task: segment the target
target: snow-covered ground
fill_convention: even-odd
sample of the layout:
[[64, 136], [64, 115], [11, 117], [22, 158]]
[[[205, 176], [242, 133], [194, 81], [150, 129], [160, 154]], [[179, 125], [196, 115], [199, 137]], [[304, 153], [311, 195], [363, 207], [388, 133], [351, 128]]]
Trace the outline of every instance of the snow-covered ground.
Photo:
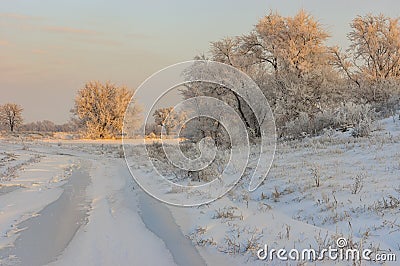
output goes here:
[[[0, 265], [39, 265], [49, 263], [57, 265], [175, 265], [172, 256], [161, 240], [148, 230], [139, 215], [137, 202], [138, 192], [133, 192], [133, 182], [123, 160], [119, 158], [118, 150], [115, 145], [106, 146], [102, 144], [66, 144], [32, 143], [23, 145], [3, 141], [0, 142], [3, 158], [2, 171], [8, 173], [7, 161], [16, 169], [13, 176], [4, 176], [0, 185]], [[71, 176], [81, 168], [87, 173], [90, 181], [85, 192], [85, 201], [79, 203], [75, 208], [87, 208], [86, 218], [80, 221], [80, 226], [76, 229], [74, 217], [70, 217], [64, 211], [59, 214], [45, 210], [60, 200], [71, 201], [77, 192], [76, 188], [65, 198], [60, 197], [70, 183]], [[41, 218], [46, 215], [45, 221], [59, 225], [59, 234], [50, 234], [46, 228], [29, 234], [31, 239], [36, 238], [35, 246], [45, 242], [56, 246], [59, 241], [59, 235], [70, 233], [60, 253], [54, 252], [57, 250], [41, 249], [39, 253], [29, 254], [37, 251], [30, 244], [18, 242], [18, 238], [26, 239], [31, 225], [35, 225], [35, 221], [30, 219]], [[25, 228], [20, 227], [21, 224], [28, 224]], [[34, 162], [31, 158], [36, 158]]]
[[[264, 265], [360, 265], [358, 262], [326, 260], [307, 264], [293, 261], [260, 261], [257, 257], [258, 250], [266, 245], [271, 249], [303, 249], [312, 248], [319, 251], [330, 246], [335, 247], [337, 238], [345, 237], [349, 248], [370, 249], [376, 254], [392, 253], [397, 255], [397, 262], [387, 262], [383, 265], [399, 265], [400, 254], [400, 121], [392, 118], [379, 121], [378, 129], [369, 138], [352, 138], [349, 133], [335, 132], [326, 132], [323, 136], [278, 144], [274, 163], [263, 185], [252, 193], [247, 192], [248, 181], [246, 177], [224, 197], [212, 203], [194, 208], [173, 207], [156, 201], [142, 192], [133, 181], [125, 163], [121, 146], [115, 141], [101, 142], [91, 141], [49, 140], [22, 141], [17, 139], [0, 140], [0, 265], [155, 265], [241, 265], [245, 264]], [[150, 172], [141, 162], [137, 161], [137, 167]], [[377, 263], [363, 261], [362, 265], [373, 265]], [[66, 208], [60, 212], [56, 208]], [[45, 248], [50, 244], [55, 248]], [[42, 248], [33, 248], [32, 244]]]
[[[257, 251], [267, 245], [270, 250], [283, 248], [288, 251], [294, 248], [301, 250], [311, 248], [319, 251], [330, 246], [335, 247], [337, 239], [342, 237], [347, 240], [349, 248], [356, 248], [360, 250], [367, 248], [373, 250], [372, 258], [377, 254], [396, 254], [397, 262], [387, 262], [383, 265], [399, 265], [400, 255], [400, 123], [398, 119], [389, 118], [378, 122], [376, 131], [368, 138], [352, 138], [349, 133], [329, 132], [320, 137], [278, 144], [274, 163], [263, 186], [252, 193], [247, 192], [248, 180], [244, 179], [238, 186], [225, 197], [211, 204], [198, 208], [186, 209], [170, 207], [178, 222], [195, 245], [206, 247], [208, 251], [213, 250], [228, 254], [240, 264], [263, 264], [280, 265], [279, 260], [261, 262], [257, 260]], [[339, 265], [353, 265], [351, 261], [335, 261]], [[316, 264], [335, 264], [331, 259]], [[366, 263], [364, 260], [361, 265], [376, 264], [377, 262]], [[289, 265], [298, 265], [292, 261]], [[282, 265], [288, 265], [286, 260]]]

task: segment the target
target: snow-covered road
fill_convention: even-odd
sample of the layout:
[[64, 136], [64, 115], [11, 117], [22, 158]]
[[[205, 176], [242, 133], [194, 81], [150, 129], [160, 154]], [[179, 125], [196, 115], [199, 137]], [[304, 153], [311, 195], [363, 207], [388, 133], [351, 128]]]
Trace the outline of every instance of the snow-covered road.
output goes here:
[[[249, 176], [245, 175], [235, 188], [224, 197], [214, 202], [194, 208], [182, 208], [165, 205], [155, 200], [136, 187], [123, 158], [124, 154], [119, 142], [73, 141], [62, 141], [56, 140], [23, 142], [19, 139], [11, 140], [0, 140], [0, 265], [128, 265], [264, 265], [269, 262], [258, 260], [257, 253], [260, 247], [308, 249], [312, 247], [318, 251], [337, 245], [337, 240], [343, 238], [349, 243], [349, 248], [369, 249], [373, 252], [371, 261], [362, 261], [362, 265], [375, 265], [374, 255], [396, 255], [394, 260], [388, 260], [381, 265], [398, 265], [400, 254], [400, 226], [398, 217], [400, 213], [400, 122], [396, 117], [379, 121], [380, 127], [367, 138], [354, 138], [347, 132], [330, 131], [321, 136], [302, 140], [281, 143], [278, 147], [273, 166], [264, 185], [252, 193], [247, 191]], [[151, 166], [141, 161], [142, 156], [136, 156], [131, 165], [151, 178], [155, 171]], [[351, 265], [351, 261], [335, 261], [326, 258], [315, 265]], [[286, 261], [275, 260], [271, 265], [288, 265]], [[177, 196], [183, 196], [177, 191], [164, 190]]]
[[61, 187], [65, 190], [58, 199], [47, 206], [35, 216], [17, 225], [19, 228], [27, 228], [18, 237], [13, 245], [0, 251], [1, 257], [12, 257], [17, 265], [43, 265], [52, 261], [56, 256], [62, 252], [74, 236], [81, 225], [85, 223], [86, 213], [89, 205], [86, 201], [86, 188], [90, 181], [88, 171], [89, 164], [84, 164], [74, 171], [66, 184]]
[[93, 161], [90, 173], [91, 183], [88, 187], [86, 196], [90, 199], [91, 205], [88, 215], [88, 223], [80, 228], [76, 235], [61, 256], [55, 261], [53, 265], [175, 265], [172, 256], [164, 244], [160, 239], [147, 229], [138, 212], [137, 192], [133, 191], [133, 185], [123, 161], [109, 158], [107, 160]]
[[[200, 265], [204, 265], [204, 261], [188, 239], [182, 233], [165, 206], [144, 194], [142, 190], [133, 190], [134, 184], [124, 160], [113, 156], [99, 155], [82, 151], [61, 149], [55, 145], [31, 147], [29, 152], [21, 150], [19, 153], [42, 154], [42, 159], [25, 167], [17, 178], [3, 183], [11, 187], [13, 183], [20, 185], [16, 190], [0, 193], [0, 227], [2, 231], [0, 243], [0, 265], [160, 265]], [[55, 181], [53, 177], [67, 169], [71, 170], [65, 177]], [[19, 149], [18, 144], [13, 147], [7, 147], [15, 151]], [[41, 177], [41, 182], [33, 176], [32, 172]], [[53, 168], [48, 168], [49, 160], [53, 162]], [[164, 219], [158, 219], [161, 211]], [[21, 202], [11, 202], [16, 198]]]

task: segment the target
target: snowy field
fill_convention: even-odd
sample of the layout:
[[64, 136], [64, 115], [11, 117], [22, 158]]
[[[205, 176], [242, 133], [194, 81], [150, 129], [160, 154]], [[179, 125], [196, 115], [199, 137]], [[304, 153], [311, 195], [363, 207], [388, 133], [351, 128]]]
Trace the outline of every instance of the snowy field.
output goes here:
[[[400, 258], [400, 122], [396, 116], [377, 122], [376, 129], [369, 138], [353, 138], [349, 132], [326, 131], [323, 136], [278, 144], [276, 155], [270, 173], [262, 186], [252, 193], [247, 192], [248, 178], [244, 177], [238, 185], [224, 197], [212, 203], [194, 208], [175, 207], [162, 204], [143, 193], [133, 181], [126, 165], [121, 145], [116, 141], [100, 142], [96, 141], [54, 140], [0, 139], [0, 265], [227, 265], [398, 265]], [[337, 239], [343, 237], [347, 242], [347, 247], [373, 250], [372, 258], [377, 254], [395, 254], [398, 262], [335, 261], [327, 260], [315, 262], [279, 261], [262, 261], [257, 258], [257, 251], [266, 245], [271, 249], [303, 249], [312, 248], [319, 251], [330, 246], [335, 247]], [[152, 174], [139, 160], [136, 166]]]

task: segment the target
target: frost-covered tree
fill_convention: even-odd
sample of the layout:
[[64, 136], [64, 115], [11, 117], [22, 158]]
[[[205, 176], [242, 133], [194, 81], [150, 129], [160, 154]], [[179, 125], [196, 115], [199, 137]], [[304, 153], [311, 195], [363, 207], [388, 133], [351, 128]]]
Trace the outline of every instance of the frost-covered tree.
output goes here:
[[389, 99], [393, 93], [398, 93], [398, 90], [392, 90], [397, 87], [400, 80], [400, 29], [399, 18], [392, 18], [381, 15], [375, 15], [369, 14], [365, 16], [359, 16], [354, 19], [350, 25], [352, 29], [348, 36], [350, 43], [349, 48], [344, 52], [337, 47], [332, 48], [332, 52], [335, 58], [334, 65], [339, 68], [352, 83], [357, 85], [357, 98], [369, 102], [383, 102]]
[[75, 106], [73, 111], [80, 123], [84, 126], [87, 136], [91, 138], [111, 138], [120, 136], [122, 134], [122, 130], [125, 112], [130, 101], [134, 93], [123, 86], [119, 87], [114, 84], [107, 82], [104, 84], [97, 81], [92, 81], [85, 84], [84, 88], [80, 89], [75, 99]]
[[126, 110], [125, 115], [123, 128], [124, 132], [123, 133], [125, 137], [129, 138], [134, 137], [138, 135], [140, 135], [139, 128], [141, 127], [142, 123], [142, 113], [143, 109], [142, 106], [137, 103], [135, 99], [132, 99], [131, 102]]
[[[302, 10], [292, 17], [285, 17], [272, 12], [261, 19], [250, 33], [235, 37], [227, 37], [211, 43], [210, 50], [210, 59], [230, 65], [241, 70], [250, 76], [259, 86], [268, 100], [274, 112], [278, 127], [283, 126], [289, 120], [295, 119], [302, 113], [315, 114], [332, 105], [339, 102], [343, 95], [339, 90], [343, 90], [337, 73], [331, 63], [332, 59], [329, 48], [326, 44], [329, 35], [319, 22], [313, 16]], [[209, 96], [223, 100], [236, 110], [249, 132], [250, 136], [255, 137], [259, 136], [259, 126], [251, 110], [244, 100], [233, 91], [214, 84], [190, 84], [181, 92], [186, 99], [197, 96]]]
[[[233, 68], [221, 68], [214, 64], [210, 64], [208, 69], [206, 61], [204, 61], [185, 70], [185, 75], [188, 80], [200, 80], [205, 78], [207, 80], [221, 80], [220, 84], [205, 82], [189, 82], [183, 85], [185, 88], [180, 90], [185, 99], [192, 99], [190, 117], [197, 117], [187, 124], [186, 130], [184, 130], [185, 137], [190, 139], [195, 142], [207, 137], [212, 138], [217, 146], [222, 148], [229, 147], [229, 135], [227, 135], [228, 129], [223, 126], [220, 122], [219, 116], [227, 117], [228, 115], [246, 128], [248, 132], [250, 141], [255, 141], [261, 136], [260, 125], [261, 121], [257, 121], [255, 113], [259, 113], [261, 118], [264, 115], [262, 105], [264, 107], [263, 96], [256, 99], [249, 96], [250, 92], [255, 90], [249, 82], [242, 79]], [[238, 114], [234, 117], [230, 114], [221, 110], [221, 106], [210, 105], [208, 99], [201, 96], [214, 98], [219, 100], [224, 103]], [[216, 116], [212, 118], [203, 116], [204, 110], [208, 110]], [[251, 98], [252, 109], [249, 105], [249, 98]], [[247, 97], [247, 100], [243, 99]]]
[[366, 79], [373, 82], [391, 78], [400, 78], [400, 31], [399, 18], [393, 18], [387, 17], [381, 14], [376, 16], [369, 14], [365, 16], [359, 16], [354, 19], [351, 24], [352, 31], [347, 35], [351, 43], [346, 53], [341, 53], [337, 47], [334, 51], [337, 65], [344, 70], [348, 77], [359, 84], [360, 79]]
[[13, 103], [7, 103], [5, 104], [0, 106], [0, 123], [2, 124], [12, 132], [21, 125], [22, 125], [23, 121], [22, 114], [23, 109], [20, 105]]
[[322, 27], [315, 18], [303, 10], [300, 10], [294, 17], [284, 17], [276, 13], [270, 13], [259, 21], [251, 33], [241, 37], [241, 52], [255, 59], [254, 63], [259, 63], [272, 70], [276, 74], [282, 72], [290, 72], [300, 77], [316, 69], [316, 67], [326, 65], [329, 59], [328, 53], [328, 49], [325, 43], [329, 35]]
[[261, 70], [276, 75], [295, 75], [296, 77], [313, 79], [312, 74], [330, 66], [331, 55], [326, 42], [330, 35], [327, 32], [315, 18], [303, 10], [300, 10], [294, 17], [285, 17], [272, 12], [260, 19], [253, 30], [248, 34], [236, 37], [227, 37], [219, 41], [211, 42], [210, 52], [212, 60], [228, 64], [238, 68], [252, 76]]
[[179, 118], [180, 118], [179, 114], [175, 111], [173, 107], [168, 107], [166, 108], [161, 108], [156, 110], [153, 114], [154, 121], [156, 126], [160, 126], [164, 128], [167, 135], [170, 135], [173, 129], [179, 125]]

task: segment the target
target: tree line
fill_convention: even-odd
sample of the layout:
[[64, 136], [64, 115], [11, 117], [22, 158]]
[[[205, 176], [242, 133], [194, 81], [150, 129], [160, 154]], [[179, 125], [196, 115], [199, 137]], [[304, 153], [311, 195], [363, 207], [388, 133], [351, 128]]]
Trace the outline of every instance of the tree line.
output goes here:
[[[208, 59], [224, 63], [240, 69], [255, 81], [268, 99], [275, 117], [278, 134], [282, 138], [296, 138], [309, 135], [315, 135], [328, 128], [342, 128], [353, 127], [355, 136], [368, 135], [371, 123], [375, 116], [391, 114], [399, 107], [400, 85], [400, 32], [399, 19], [370, 14], [354, 18], [350, 25], [352, 30], [347, 34], [350, 44], [345, 50], [337, 46], [331, 47], [326, 44], [330, 35], [315, 18], [304, 10], [300, 10], [295, 16], [284, 17], [274, 11], [260, 19], [251, 31], [239, 36], [227, 37], [210, 43], [209, 55], [198, 55], [197, 59]], [[248, 105], [233, 92], [218, 85], [209, 85], [189, 84], [183, 92], [184, 97], [209, 96], [229, 100], [243, 120], [253, 137], [257, 138], [257, 123]], [[218, 123], [214, 123], [215, 132], [222, 130]]]
[[[211, 42], [208, 53], [196, 56], [195, 59], [211, 60], [225, 63], [243, 71], [255, 81], [269, 101], [275, 117], [278, 133], [281, 138], [296, 138], [308, 135], [318, 134], [325, 129], [354, 127], [357, 136], [367, 135], [371, 121], [375, 116], [392, 114], [399, 106], [400, 85], [400, 32], [399, 19], [380, 15], [369, 14], [355, 17], [350, 24], [352, 30], [348, 33], [349, 47], [330, 46], [326, 43], [330, 37], [329, 32], [310, 14], [301, 9], [296, 15], [285, 17], [275, 12], [271, 12], [259, 20], [252, 30], [239, 36], [227, 37]], [[86, 137], [97, 138], [120, 137], [126, 108], [133, 95], [133, 91], [124, 86], [117, 86], [109, 82], [103, 83], [91, 81], [78, 91], [72, 111], [73, 119], [63, 127], [52, 124], [48, 121], [29, 125], [25, 125], [25, 129], [49, 130], [84, 130]], [[248, 105], [235, 93], [218, 85], [186, 84], [181, 93], [185, 99], [200, 96], [212, 96], [228, 102], [240, 115], [252, 138], [258, 138], [258, 124]], [[145, 129], [148, 134], [158, 135], [163, 126], [169, 134], [184, 119], [184, 114], [175, 114], [173, 108], [167, 107], [155, 111], [153, 115], [155, 122]], [[198, 139], [209, 135], [226, 139], [223, 128], [217, 123], [202, 118], [185, 127], [185, 133], [187, 137]], [[22, 126], [21, 106], [6, 104], [0, 108], [0, 120], [12, 131]], [[128, 124], [134, 128], [139, 127], [140, 106], [136, 105], [130, 114], [133, 120]], [[208, 130], [193, 130], [199, 126], [207, 127]], [[168, 115], [174, 119], [164, 120]]]

